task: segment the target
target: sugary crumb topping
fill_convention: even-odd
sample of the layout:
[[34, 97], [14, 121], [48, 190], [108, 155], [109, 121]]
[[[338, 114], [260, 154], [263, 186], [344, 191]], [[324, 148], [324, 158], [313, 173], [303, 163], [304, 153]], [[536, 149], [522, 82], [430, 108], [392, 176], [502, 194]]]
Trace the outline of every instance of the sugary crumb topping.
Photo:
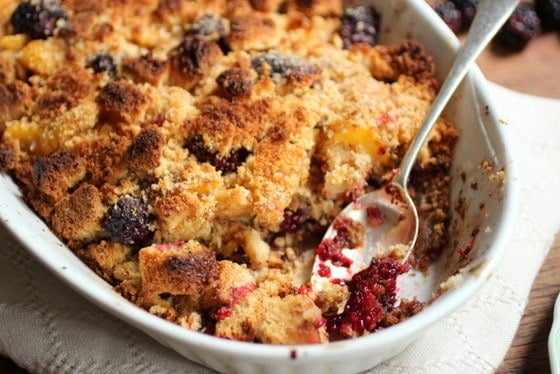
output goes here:
[[[319, 343], [358, 336], [393, 324], [422, 309], [413, 299], [395, 306], [393, 277], [407, 269], [388, 258], [374, 260], [382, 267], [368, 270], [380, 280], [374, 284], [357, 279], [348, 284], [334, 284], [318, 293], [309, 286], [310, 260], [323, 232], [346, 203], [390, 180], [437, 91], [433, 61], [418, 43], [408, 40], [399, 45], [378, 45], [379, 30], [383, 22], [373, 7], [344, 10], [340, 0], [81, 1], [71, 0], [3, 1], [0, 12], [0, 169], [15, 178], [26, 201], [66, 245], [125, 297], [150, 312], [186, 328], [229, 339], [275, 344]], [[457, 130], [442, 117], [413, 170], [410, 187], [418, 205], [422, 224], [417, 249], [410, 264], [422, 269], [448, 244], [449, 171]], [[356, 293], [373, 288], [366, 301], [356, 301]], [[349, 321], [358, 315], [370, 322], [359, 326]], [[358, 240], [359, 233], [349, 224], [349, 239]]]

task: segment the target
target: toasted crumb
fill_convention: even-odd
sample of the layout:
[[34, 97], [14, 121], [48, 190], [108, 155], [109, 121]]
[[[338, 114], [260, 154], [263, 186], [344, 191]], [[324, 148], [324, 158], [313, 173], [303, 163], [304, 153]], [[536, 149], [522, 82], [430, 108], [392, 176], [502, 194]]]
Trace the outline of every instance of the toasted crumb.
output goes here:
[[160, 130], [156, 127], [150, 127], [143, 130], [134, 140], [127, 151], [127, 164], [130, 169], [136, 172], [147, 172], [154, 169], [159, 165], [164, 145], [165, 139]]
[[200, 293], [217, 274], [217, 262], [214, 253], [194, 240], [183, 244], [155, 245], [141, 249], [139, 253], [139, 261], [142, 280], [143, 292], [150, 294], [167, 293], [175, 295], [191, 295]]
[[94, 239], [101, 233], [101, 221], [104, 211], [100, 194], [97, 188], [91, 185], [82, 185], [69, 195], [62, 198], [54, 207], [52, 218], [51, 227], [56, 234], [66, 239], [86, 242]]
[[101, 107], [101, 111], [102, 115], [106, 116], [109, 121], [130, 123], [138, 117], [143, 107], [146, 103], [146, 99], [139, 89], [132, 84], [125, 81], [110, 82], [102, 88], [97, 98], [97, 102]]
[[48, 157], [43, 157], [39, 156], [34, 160], [32, 177], [34, 185], [42, 192], [57, 199], [63, 196], [68, 190], [85, 177], [86, 173], [85, 163], [78, 157], [66, 152], [61, 152]]

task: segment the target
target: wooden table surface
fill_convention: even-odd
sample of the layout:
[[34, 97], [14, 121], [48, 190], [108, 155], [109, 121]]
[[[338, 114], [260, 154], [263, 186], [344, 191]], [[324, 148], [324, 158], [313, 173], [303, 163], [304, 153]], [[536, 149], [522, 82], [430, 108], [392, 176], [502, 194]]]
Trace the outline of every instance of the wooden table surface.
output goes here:
[[[550, 373], [547, 345], [548, 333], [552, 323], [552, 312], [555, 299], [560, 290], [560, 236], [558, 236], [533, 285], [528, 302], [513, 342], [500, 368], [497, 373]], [[560, 33], [547, 33], [530, 43], [526, 49], [519, 53], [507, 53], [499, 48], [489, 47], [478, 60], [479, 65], [487, 78], [496, 83], [521, 92], [553, 98], [560, 99], [560, 71], [558, 67], [560, 63]], [[0, 357], [0, 373], [26, 373], [7, 358]]]
[[[531, 290], [528, 302], [512, 344], [500, 368], [497, 373], [550, 373], [547, 344], [548, 334], [552, 324], [552, 316], [555, 299], [560, 290], [560, 235], [556, 239], [536, 278]], [[506, 54], [502, 51], [490, 48], [479, 60], [479, 65], [488, 79], [512, 89], [531, 94], [553, 98], [560, 99], [560, 33], [548, 33], [531, 42], [527, 49], [517, 54]]]

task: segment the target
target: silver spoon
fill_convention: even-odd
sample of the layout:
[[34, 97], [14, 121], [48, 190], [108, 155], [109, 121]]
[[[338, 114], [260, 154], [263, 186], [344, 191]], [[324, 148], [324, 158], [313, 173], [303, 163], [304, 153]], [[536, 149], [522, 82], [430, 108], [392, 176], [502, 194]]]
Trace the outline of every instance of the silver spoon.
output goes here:
[[[429, 112], [401, 162], [398, 173], [388, 185], [363, 195], [354, 202], [345, 207], [326, 232], [316, 254], [312, 270], [311, 283], [315, 291], [323, 288], [323, 283], [338, 280], [346, 281], [351, 279], [353, 275], [369, 266], [373, 258], [393, 250], [400, 250], [403, 262], [407, 260], [414, 247], [418, 235], [419, 221], [417, 210], [406, 188], [412, 167], [436, 122], [451, 97], [476, 59], [514, 10], [519, 0], [482, 0], [464, 43], [459, 50], [454, 62], [433, 103]], [[360, 223], [365, 230], [365, 239], [363, 244], [341, 249], [341, 258], [325, 255], [325, 250], [342, 226], [349, 222], [347, 218]]]

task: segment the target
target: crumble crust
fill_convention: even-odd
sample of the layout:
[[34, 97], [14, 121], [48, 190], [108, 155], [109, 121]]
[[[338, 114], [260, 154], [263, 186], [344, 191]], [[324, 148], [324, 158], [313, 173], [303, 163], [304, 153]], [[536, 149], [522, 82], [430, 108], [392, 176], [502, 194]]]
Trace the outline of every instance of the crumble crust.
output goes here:
[[[1, 0], [0, 13], [0, 169], [12, 175], [29, 204], [61, 240], [122, 295], [152, 313], [184, 327], [225, 338], [274, 344], [324, 343], [330, 340], [324, 316], [342, 311], [349, 289], [337, 284], [318, 293], [307, 289], [313, 245], [343, 206], [357, 196], [390, 180], [438, 90], [433, 61], [419, 44], [411, 40], [395, 46], [357, 43], [346, 49], [340, 35], [342, 3], [336, 0], [254, 0], [30, 1]], [[449, 171], [457, 129], [442, 117], [414, 168], [410, 186], [419, 207], [422, 225], [412, 265], [421, 268], [436, 258], [448, 241]], [[57, 17], [40, 39], [19, 30], [13, 19], [23, 3]]]

